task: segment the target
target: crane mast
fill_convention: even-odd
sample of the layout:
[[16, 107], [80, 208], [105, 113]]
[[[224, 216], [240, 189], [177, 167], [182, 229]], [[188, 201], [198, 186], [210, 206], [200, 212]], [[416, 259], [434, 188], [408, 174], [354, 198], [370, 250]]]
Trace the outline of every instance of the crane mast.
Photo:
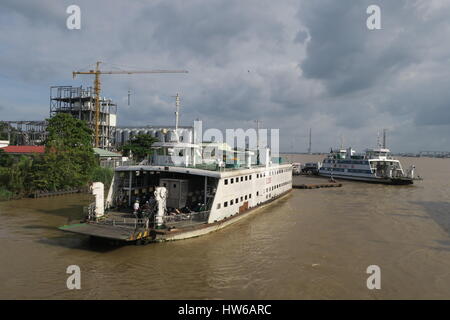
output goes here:
[[100, 116], [100, 99], [101, 85], [100, 74], [140, 74], [163, 73], [189, 73], [185, 70], [146, 70], [124, 71], [104, 71], [100, 70], [101, 61], [97, 61], [95, 70], [83, 71], [76, 71], [72, 72], [74, 80], [77, 75], [83, 75], [85, 74], [90, 75], [94, 75], [94, 83], [95, 105], [95, 147], [99, 147], [99, 138]]

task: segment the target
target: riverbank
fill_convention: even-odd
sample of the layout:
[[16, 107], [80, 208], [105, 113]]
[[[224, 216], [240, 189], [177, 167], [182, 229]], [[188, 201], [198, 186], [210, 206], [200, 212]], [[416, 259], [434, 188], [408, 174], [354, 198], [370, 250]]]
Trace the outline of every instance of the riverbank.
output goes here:
[[[89, 193], [89, 184], [81, 185], [76, 187], [68, 186], [65, 188], [58, 190], [47, 190], [30, 188], [29, 182], [33, 186], [33, 180], [28, 178], [33, 175], [29, 173], [25, 173], [23, 177], [18, 181], [22, 181], [22, 184], [17, 184], [13, 190], [9, 190], [4, 187], [0, 187], [0, 201], [16, 200], [26, 198], [33, 198], [57, 196], [74, 193]], [[111, 183], [114, 172], [112, 168], [104, 168], [99, 166], [94, 169], [89, 182], [102, 182], [105, 186], [105, 190], [108, 190], [110, 183]], [[5, 180], [9, 179], [4, 177], [0, 180]], [[6, 186], [11, 186], [11, 184], [5, 183]], [[8, 171], [7, 176], [11, 175]], [[0, 178], [2, 178], [1, 173]]]

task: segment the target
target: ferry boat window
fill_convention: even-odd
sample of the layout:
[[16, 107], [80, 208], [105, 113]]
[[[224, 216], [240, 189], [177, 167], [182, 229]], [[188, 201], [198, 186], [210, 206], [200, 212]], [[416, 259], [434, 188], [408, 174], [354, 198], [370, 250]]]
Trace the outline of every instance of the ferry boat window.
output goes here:
[[241, 203], [243, 200], [243, 196], [241, 196], [240, 199]]
[[233, 205], [233, 200], [231, 200], [230, 203], [230, 205]]
[[239, 198], [236, 198], [235, 201], [236, 204], [239, 203]]
[[228, 179], [225, 179], [224, 182], [225, 185], [228, 185]]
[[247, 200], [247, 195], [245, 195], [245, 200]]
[[241, 175], [241, 181], [240, 179], [241, 183], [244, 179], [243, 175], [242, 177]]
[[252, 175], [249, 175], [249, 180], [253, 179], [252, 178]]
[[231, 178], [231, 179], [230, 183], [233, 184], [234, 180], [234, 178]]
[[248, 176], [245, 176], [245, 181], [248, 181]]
[[226, 202], [228, 201], [224, 202], [224, 207], [227, 207], [228, 206], [228, 202]]
[[218, 203], [217, 205], [217, 209], [220, 209], [221, 207], [221, 203]]
[[251, 199], [251, 194], [249, 194], [249, 199]]

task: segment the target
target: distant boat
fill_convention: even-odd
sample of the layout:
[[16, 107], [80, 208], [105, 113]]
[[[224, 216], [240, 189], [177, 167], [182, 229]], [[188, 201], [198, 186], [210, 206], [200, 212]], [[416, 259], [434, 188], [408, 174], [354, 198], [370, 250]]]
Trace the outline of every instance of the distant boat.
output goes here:
[[331, 150], [330, 154], [324, 159], [319, 170], [319, 175], [336, 178], [396, 185], [402, 185], [413, 184], [414, 178], [414, 166], [410, 166], [409, 170], [404, 171], [399, 160], [395, 159], [390, 156], [390, 150], [386, 148], [367, 149], [364, 154], [356, 154], [352, 148], [341, 149]]
[[301, 163], [292, 163], [292, 171], [293, 175], [299, 175], [301, 172]]

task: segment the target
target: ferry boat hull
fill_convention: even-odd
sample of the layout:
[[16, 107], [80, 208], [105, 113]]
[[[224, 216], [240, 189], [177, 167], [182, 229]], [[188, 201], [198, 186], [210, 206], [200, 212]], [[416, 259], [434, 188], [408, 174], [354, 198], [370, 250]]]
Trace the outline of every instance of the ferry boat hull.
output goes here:
[[414, 180], [410, 178], [390, 178], [372, 177], [350, 176], [337, 174], [333, 173], [332, 175], [328, 173], [319, 172], [320, 177], [321, 176], [339, 179], [343, 179], [353, 181], [359, 181], [373, 183], [392, 185], [410, 185], [414, 183]]
[[194, 227], [190, 230], [173, 230], [163, 233], [157, 234], [153, 240], [155, 242], [161, 242], [168, 241], [181, 240], [185, 239], [192, 238], [204, 235], [220, 230], [228, 226], [244, 219], [256, 213], [260, 212], [260, 210], [269, 206], [275, 203], [289, 195], [292, 189], [282, 194], [277, 197], [272, 199], [265, 203], [241, 213], [237, 213], [233, 216], [224, 219], [224, 220], [209, 224], [206, 224]]

